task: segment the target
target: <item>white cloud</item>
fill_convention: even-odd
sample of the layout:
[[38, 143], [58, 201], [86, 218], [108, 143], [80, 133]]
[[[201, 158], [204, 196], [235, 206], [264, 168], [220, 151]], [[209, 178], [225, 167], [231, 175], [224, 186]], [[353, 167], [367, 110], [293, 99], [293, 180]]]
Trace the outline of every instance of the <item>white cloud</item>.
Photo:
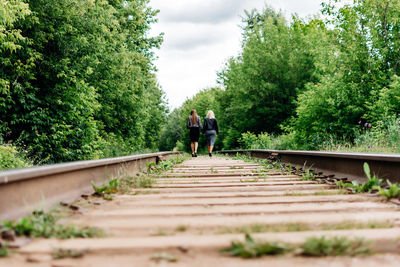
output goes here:
[[273, 0], [267, 1], [259, 0], [152, 0], [150, 4], [153, 8], [161, 10], [158, 16], [160, 23], [154, 24], [151, 32], [152, 36], [164, 31], [164, 42], [160, 50], [155, 52], [158, 58], [156, 65], [159, 70], [157, 74], [158, 80], [166, 94], [172, 108], [180, 106], [186, 98], [193, 96], [197, 92], [207, 87], [216, 86], [217, 72], [221, 70], [225, 62], [229, 57], [237, 55], [240, 49], [241, 39], [241, 31], [239, 27], [241, 20], [240, 16], [244, 14], [244, 9], [250, 10], [254, 8], [261, 9], [267, 4], [278, 10], [281, 9], [289, 17], [291, 13], [296, 13], [303, 17], [317, 13], [320, 8], [321, 0]]

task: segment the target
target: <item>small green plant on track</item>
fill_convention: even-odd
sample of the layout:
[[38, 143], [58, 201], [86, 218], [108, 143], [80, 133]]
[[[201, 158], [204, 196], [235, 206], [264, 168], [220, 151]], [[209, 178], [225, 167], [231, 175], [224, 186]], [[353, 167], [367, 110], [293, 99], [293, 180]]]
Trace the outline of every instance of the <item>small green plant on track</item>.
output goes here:
[[368, 180], [364, 183], [360, 185], [358, 181], [352, 181], [352, 183], [344, 183], [340, 180], [339, 182], [336, 182], [336, 186], [340, 189], [345, 188], [352, 188], [353, 192], [356, 193], [361, 193], [370, 192], [374, 189], [376, 189], [380, 187], [380, 186], [384, 181], [383, 179], [379, 179], [376, 175], [371, 176], [370, 168], [369, 167], [368, 163], [364, 162], [363, 168]]
[[254, 162], [253, 158], [251, 158], [251, 156], [249, 152], [244, 153], [246, 154], [241, 154], [238, 152], [235, 154], [237, 155], [232, 158], [235, 160], [243, 160], [245, 162]]
[[59, 224], [58, 221], [60, 218], [50, 213], [44, 213], [40, 211], [34, 211], [30, 216], [22, 218], [17, 221], [7, 221], [3, 222], [3, 227], [7, 230], [11, 230], [15, 231], [16, 235], [21, 236], [36, 237], [53, 238], [53, 237], [62, 239], [75, 238], [79, 238], [100, 237], [104, 236], [104, 232], [98, 228], [90, 227], [79, 227], [72, 225], [67, 225]]
[[258, 178], [255, 178], [251, 179], [240, 179], [240, 182], [243, 183], [255, 183], [259, 181], [259, 179]]
[[387, 182], [389, 189], [381, 188], [380, 186], [376, 186], [375, 189], [379, 190], [379, 194], [387, 198], [388, 199], [394, 198], [398, 198], [400, 195], [400, 186], [396, 183], [392, 184], [388, 179]]
[[156, 181], [155, 177], [151, 176], [155, 173], [157, 175], [164, 171], [172, 169], [174, 165], [178, 162], [182, 162], [186, 157], [178, 157], [163, 161], [156, 165], [154, 162], [147, 163], [147, 173], [138, 173], [134, 176], [126, 175], [120, 175], [116, 178], [112, 179], [107, 183], [106, 183], [101, 186], [96, 186], [92, 180], [91, 184], [95, 192], [94, 196], [99, 196], [106, 200], [113, 200], [113, 195], [119, 193], [131, 193], [132, 189], [139, 188], [151, 188]]
[[218, 173], [218, 169], [217, 171], [214, 167], [211, 167], [210, 170], [211, 173]]
[[74, 258], [79, 258], [83, 257], [86, 253], [88, 251], [84, 250], [68, 249], [61, 248], [57, 248], [59, 249], [55, 249], [52, 254], [52, 258], [55, 259]]
[[395, 227], [393, 223], [389, 221], [372, 221], [364, 223], [352, 221], [348, 221], [343, 221], [339, 224], [335, 223], [309, 224], [304, 223], [300, 222], [289, 223], [271, 224], [254, 224], [246, 225], [238, 227], [223, 227], [215, 232], [218, 234], [247, 233], [255, 233], [278, 232], [294, 232], [325, 230], [334, 230], [357, 229], [368, 229], [391, 228]]
[[176, 232], [184, 232], [189, 228], [185, 225], [178, 225], [175, 229]]
[[162, 229], [158, 229], [157, 231], [151, 233], [152, 236], [166, 236], [170, 235], [168, 232]]
[[178, 164], [182, 163], [187, 157], [187, 155], [178, 155], [175, 157], [171, 157], [167, 160], [163, 160], [161, 161], [157, 164], [153, 162], [148, 162], [147, 165], [147, 173], [150, 174], [159, 174], [165, 171], [167, 171], [172, 170], [175, 165]]
[[316, 179], [316, 175], [309, 169], [306, 169], [302, 175], [302, 180], [311, 181], [315, 180]]
[[178, 258], [168, 253], [164, 252], [160, 254], [156, 253], [151, 256], [151, 260], [153, 260], [157, 262], [165, 261], [170, 262], [177, 262], [178, 260]]
[[349, 256], [364, 255], [370, 253], [370, 250], [366, 244], [362, 239], [358, 239], [352, 240], [345, 237], [339, 237], [327, 238], [323, 236], [321, 237], [313, 237], [306, 239], [306, 241], [298, 245], [292, 245], [282, 242], [255, 241], [249, 234], [245, 234], [245, 242], [233, 241], [230, 247], [220, 251], [223, 253], [227, 253], [233, 256], [236, 256], [244, 258], [253, 258], [265, 255], [280, 255], [289, 253], [293, 253], [296, 255], [317, 257], [328, 256], [335, 256], [344, 255]]
[[232, 240], [231, 247], [221, 250], [222, 253], [227, 253], [233, 256], [238, 256], [244, 258], [250, 258], [259, 257], [265, 255], [277, 255], [284, 254], [290, 252], [293, 248], [289, 245], [284, 243], [276, 242], [263, 242], [255, 241], [248, 233], [245, 236], [245, 242], [233, 241]]
[[118, 188], [120, 184], [120, 182], [118, 178], [117, 178], [110, 180], [110, 181], [102, 186], [97, 187], [93, 181], [91, 181], [91, 184], [95, 192], [95, 195], [103, 197], [103, 199], [108, 200], [112, 200], [113, 198], [111, 194], [114, 194], [118, 192]]
[[0, 258], [3, 257], [7, 257], [8, 255], [8, 247], [7, 243], [1, 243], [0, 241]]
[[327, 238], [324, 236], [320, 237], [313, 237], [309, 238], [302, 244], [298, 247], [301, 249], [300, 255], [305, 256], [319, 257], [324, 256], [337, 256], [342, 255], [353, 256], [366, 254], [371, 253], [369, 249], [365, 244], [364, 239], [358, 239], [352, 240], [345, 237], [339, 237]]

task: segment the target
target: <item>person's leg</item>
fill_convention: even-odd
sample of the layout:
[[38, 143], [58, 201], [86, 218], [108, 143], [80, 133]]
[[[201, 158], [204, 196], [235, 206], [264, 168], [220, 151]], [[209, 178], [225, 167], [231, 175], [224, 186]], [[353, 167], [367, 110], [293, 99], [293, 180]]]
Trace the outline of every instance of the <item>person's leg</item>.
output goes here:
[[192, 154], [194, 154], [194, 146], [195, 148], [194, 142], [191, 142], [191, 146]]
[[212, 152], [215, 141], [216, 135], [215, 131], [213, 131], [209, 136], [209, 154], [210, 158], [212, 156]]
[[210, 146], [208, 144], [207, 146], [209, 154], [211, 150], [210, 151]]
[[195, 142], [194, 145], [194, 153], [197, 154], [198, 146], [198, 142]]

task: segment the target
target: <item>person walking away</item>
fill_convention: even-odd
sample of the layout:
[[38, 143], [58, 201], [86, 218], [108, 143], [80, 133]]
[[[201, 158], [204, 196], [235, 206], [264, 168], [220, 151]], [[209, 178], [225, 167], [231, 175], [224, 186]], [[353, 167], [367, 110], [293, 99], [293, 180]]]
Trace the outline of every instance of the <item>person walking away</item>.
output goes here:
[[205, 119], [204, 120], [204, 126], [203, 131], [206, 135], [209, 157], [212, 157], [212, 152], [214, 145], [216, 137], [219, 133], [218, 125], [213, 111], [209, 110]]
[[197, 157], [198, 142], [200, 133], [200, 131], [202, 128], [201, 119], [198, 115], [195, 109], [192, 109], [187, 121], [187, 128], [189, 129], [190, 133], [191, 147], [192, 153], [192, 157]]

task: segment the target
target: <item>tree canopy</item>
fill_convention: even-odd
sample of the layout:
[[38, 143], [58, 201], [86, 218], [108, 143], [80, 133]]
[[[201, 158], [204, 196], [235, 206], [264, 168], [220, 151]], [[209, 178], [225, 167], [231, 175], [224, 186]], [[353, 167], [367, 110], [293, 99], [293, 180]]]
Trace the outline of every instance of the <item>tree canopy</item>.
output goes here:
[[[290, 149], [321, 149], [326, 142], [337, 142], [344, 141], [352, 143], [365, 132], [365, 128], [385, 131], [390, 128], [394, 140], [398, 140], [397, 136], [400, 132], [393, 123], [400, 114], [400, 24], [400, 0], [355, 0], [351, 3], [335, 0], [322, 3], [321, 15], [305, 19], [294, 15], [289, 21], [280, 13], [269, 7], [259, 10], [246, 11], [242, 21], [242, 48], [239, 54], [227, 60], [225, 66], [218, 74], [221, 88], [218, 94], [211, 93], [215, 98], [210, 97], [209, 102], [218, 108], [217, 118], [220, 122], [220, 133], [219, 141], [225, 149], [239, 147], [243, 133], [250, 132], [265, 137], [278, 136], [279, 148]], [[198, 99], [206, 92], [202, 92], [186, 102], [179, 110], [184, 111], [182, 117], [188, 116], [189, 107], [195, 107], [205, 100]], [[389, 135], [382, 132], [376, 136], [386, 135], [386, 142]], [[400, 148], [400, 144], [392, 144]]]
[[1, 95], [0, 100], [0, 130], [4, 142], [12, 142], [26, 150], [29, 156], [37, 162], [56, 162], [95, 158], [120, 154], [157, 146], [159, 129], [165, 118], [166, 109], [163, 94], [155, 78], [155, 74], [153, 49], [158, 48], [162, 41], [162, 36], [149, 37], [148, 33], [157, 13], [148, 6], [149, 0], [83, 0], [14, 0], [1, 2], [0, 9], [6, 16], [0, 16], [1, 42], [0, 59], [2, 70], [0, 74]]

